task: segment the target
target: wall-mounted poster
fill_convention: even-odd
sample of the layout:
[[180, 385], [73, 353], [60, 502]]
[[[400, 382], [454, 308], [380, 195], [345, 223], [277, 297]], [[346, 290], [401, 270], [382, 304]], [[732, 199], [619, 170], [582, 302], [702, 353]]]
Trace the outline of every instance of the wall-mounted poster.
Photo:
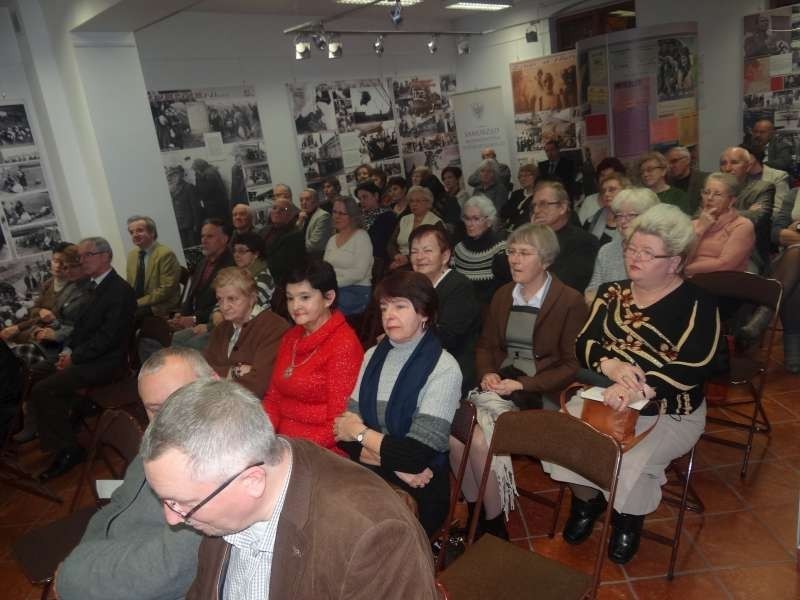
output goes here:
[[576, 126], [578, 118], [578, 96], [576, 55], [574, 50], [553, 55], [514, 63], [510, 65], [515, 124], [515, 136], [519, 164], [545, 160], [544, 143], [554, 139], [567, 154], [577, 155], [578, 143], [578, 131]]
[[257, 226], [265, 222], [272, 195], [272, 180], [265, 148], [254, 88], [245, 86], [148, 92], [152, 115], [183, 248], [189, 262], [197, 258], [197, 250], [186, 251], [198, 246], [201, 224], [206, 218], [217, 217], [229, 221], [233, 204], [248, 203], [254, 211]]

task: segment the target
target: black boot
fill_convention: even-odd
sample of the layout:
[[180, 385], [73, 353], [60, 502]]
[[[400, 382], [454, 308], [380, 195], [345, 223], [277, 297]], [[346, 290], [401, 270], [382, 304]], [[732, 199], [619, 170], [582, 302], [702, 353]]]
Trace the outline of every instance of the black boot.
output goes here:
[[485, 519], [485, 512], [482, 511], [481, 519], [480, 521], [482, 533], [487, 533], [504, 540], [508, 540], [509, 537], [505, 522], [505, 514], [502, 512], [497, 516], [491, 519]]
[[625, 564], [629, 562], [638, 550], [644, 521], [644, 515], [634, 515], [622, 513], [618, 513], [614, 510], [612, 522], [613, 526], [608, 548], [608, 556], [611, 561], [617, 564]]
[[738, 337], [742, 338], [746, 342], [752, 342], [759, 339], [767, 329], [771, 322], [775, 312], [764, 306], [758, 306], [754, 311], [747, 323], [740, 328]]
[[569, 519], [565, 524], [563, 532], [563, 536], [564, 540], [571, 544], [579, 544], [588, 538], [592, 533], [596, 520], [605, 510], [607, 506], [607, 502], [602, 493], [598, 493], [595, 497], [587, 501], [580, 500], [573, 493]]

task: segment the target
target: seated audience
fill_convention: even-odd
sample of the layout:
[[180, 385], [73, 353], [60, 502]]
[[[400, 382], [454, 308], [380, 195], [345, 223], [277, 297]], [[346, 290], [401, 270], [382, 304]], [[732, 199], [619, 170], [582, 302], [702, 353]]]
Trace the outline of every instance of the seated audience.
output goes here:
[[701, 193], [708, 173], [697, 169], [692, 164], [690, 150], [683, 146], [672, 146], [665, 154], [668, 164], [667, 182], [671, 186], [685, 192], [687, 196], [687, 204], [690, 216], [695, 216], [701, 204]]
[[433, 211], [449, 229], [453, 228], [460, 221], [461, 215], [461, 208], [456, 199], [447, 194], [445, 187], [436, 175], [432, 174], [423, 179], [422, 186], [430, 191], [433, 197], [432, 208]]
[[[584, 197], [581, 201], [575, 204], [578, 223], [586, 229], [587, 229], [586, 223], [592, 221], [598, 211], [604, 209], [600, 205], [601, 200], [599, 191]], [[626, 168], [618, 158], [614, 157], [607, 157], [599, 162], [595, 170], [597, 180], [592, 182], [598, 184], [592, 189], [599, 190], [600, 182], [607, 176], [615, 173], [621, 176], [625, 177], [627, 172]]]
[[332, 229], [331, 217], [329, 213], [320, 209], [316, 190], [308, 188], [301, 192], [300, 197], [301, 210], [298, 216], [297, 226], [305, 231], [305, 248], [308, 256], [320, 258], [323, 254]]
[[789, 172], [795, 163], [793, 159], [794, 149], [793, 145], [788, 137], [777, 137], [773, 121], [769, 119], [761, 119], [754, 124], [747, 142], [758, 152], [765, 156], [764, 164], [774, 169]]
[[733, 175], [717, 172], [708, 175], [702, 194], [703, 202], [699, 216], [692, 221], [696, 238], [694, 249], [690, 253], [684, 272], [687, 276], [717, 271], [745, 271], [755, 243], [755, 236], [752, 222], [739, 214], [735, 207], [739, 184]]
[[[277, 437], [257, 398], [240, 386], [228, 381], [197, 381], [174, 393], [147, 429], [141, 449], [147, 481], [164, 506], [163, 513], [170, 526], [187, 524], [205, 534], [198, 553], [198, 572], [186, 596], [187, 600], [258, 598], [379, 598], [389, 600], [437, 600], [429, 541], [400, 497], [369, 472], [303, 439]], [[269, 525], [278, 532], [267, 551], [253, 551], [255, 540], [273, 539], [264, 530]], [[223, 584], [218, 575], [226, 573]]]
[[408, 185], [404, 177], [397, 176], [389, 178], [386, 188], [386, 197], [388, 198], [391, 208], [397, 216], [398, 219], [410, 213], [410, 209], [408, 205], [407, 193]]
[[[703, 291], [683, 279], [681, 271], [694, 237], [690, 219], [676, 207], [660, 205], [650, 209], [631, 224], [625, 249], [625, 261], [630, 280], [606, 284], [600, 288], [587, 322], [576, 341], [576, 353], [581, 366], [603, 375], [613, 383], [603, 391], [604, 404], [616, 410], [624, 410], [630, 403], [644, 399], [656, 401], [642, 408], [637, 425], [640, 432], [652, 427], [647, 436], [623, 455], [613, 513], [613, 527], [608, 549], [609, 559], [618, 564], [626, 564], [637, 551], [644, 518], [657, 509], [661, 500], [661, 486], [666, 480], [664, 470], [672, 460], [687, 453], [698, 441], [705, 428], [706, 412], [704, 388], [720, 335], [720, 320], [715, 301]], [[553, 479], [569, 483], [572, 491], [572, 507], [562, 535], [568, 543], [578, 544], [590, 536], [596, 520], [607, 507], [606, 492], [574, 473], [556, 465], [545, 465]], [[583, 401], [577, 394], [566, 404], [570, 414], [581, 415]]]
[[372, 250], [378, 272], [381, 273], [389, 265], [388, 244], [391, 238], [397, 222], [397, 217], [394, 211], [383, 208], [380, 204], [380, 190], [370, 181], [365, 181], [356, 187], [356, 195], [360, 202], [364, 227], [369, 235], [372, 245]]
[[387, 190], [385, 190], [387, 183], [387, 176], [386, 172], [379, 168], [373, 167], [370, 172], [370, 178], [381, 191], [383, 193]]
[[[146, 481], [142, 457], [139, 453], [128, 466], [122, 484], [112, 495], [109, 503], [91, 518], [79, 543], [58, 568], [55, 586], [58, 597], [64, 600], [105, 600], [112, 598], [123, 600], [177, 600], [184, 597], [197, 571], [197, 551], [202, 537], [185, 525], [172, 527], [164, 522], [164, 508]], [[138, 391], [149, 420], [153, 420], [169, 396], [178, 389], [198, 379], [210, 379], [217, 376], [197, 351], [183, 348], [169, 348], [158, 351], [143, 364], [138, 377]]]
[[297, 219], [299, 211], [292, 201], [292, 193], [290, 187], [284, 184], [277, 184], [274, 189], [274, 199], [269, 215], [269, 223], [260, 233], [265, 243], [265, 255], [271, 275], [276, 284], [282, 286], [289, 271], [297, 264], [301, 263], [305, 258], [305, 236], [303, 230], [296, 227]]
[[482, 160], [475, 172], [469, 177], [468, 183], [473, 189], [473, 195], [481, 195], [489, 199], [493, 204], [498, 212], [501, 210], [508, 200], [509, 190], [500, 172], [500, 168], [498, 163], [495, 159], [490, 158]]
[[540, 181], [549, 181], [560, 182], [568, 194], [568, 197], [571, 201], [578, 193], [576, 187], [577, 169], [575, 163], [571, 158], [563, 156], [560, 151], [558, 141], [550, 139], [543, 145], [548, 160], [537, 163]]
[[410, 260], [413, 270], [424, 275], [430, 279], [436, 291], [438, 302], [437, 333], [445, 350], [451, 353], [458, 363], [462, 373], [462, 393], [472, 389], [475, 384], [474, 350], [480, 328], [480, 306], [477, 300], [472, 283], [466, 276], [450, 267], [452, 250], [447, 233], [438, 225], [422, 225], [414, 230], [410, 237]]
[[446, 166], [441, 173], [441, 179], [447, 195], [457, 201], [460, 209], [463, 209], [463, 205], [469, 197], [468, 192], [463, 187], [462, 180], [463, 172], [458, 166]]
[[497, 288], [510, 279], [507, 262], [503, 253], [506, 244], [495, 230], [497, 222], [497, 212], [492, 201], [483, 196], [474, 196], [465, 203], [462, 217], [465, 228], [465, 238], [454, 247], [453, 268], [468, 278], [473, 284], [477, 300], [482, 307], [488, 305]]
[[212, 330], [204, 354], [205, 358], [219, 376], [235, 380], [260, 398], [267, 389], [281, 337], [288, 328], [287, 323], [276, 314], [257, 305], [257, 291], [255, 281], [248, 271], [233, 266], [219, 271], [213, 283], [220, 311], [224, 320]]
[[[271, 300], [275, 290], [275, 285], [263, 256], [264, 250], [264, 241], [256, 232], [235, 236], [232, 248], [235, 266], [248, 271], [254, 279], [257, 287], [257, 305], [266, 310], [271, 307]], [[215, 326], [223, 320], [218, 310], [218, 306], [216, 306], [212, 315], [212, 321]]]
[[560, 250], [548, 270], [561, 281], [579, 292], [583, 293], [590, 279], [595, 259], [600, 243], [593, 235], [570, 222], [570, 206], [567, 191], [561, 183], [554, 181], [544, 181], [537, 185], [532, 204], [533, 211], [531, 221], [536, 224], [547, 225], [555, 232]]
[[335, 201], [332, 215], [334, 228], [336, 232], [328, 241], [323, 259], [334, 267], [338, 288], [337, 303], [340, 311], [345, 315], [357, 314], [365, 311], [369, 301], [372, 282], [373, 260], [372, 243], [368, 234], [362, 228], [362, 212], [352, 197], [340, 197]]
[[433, 225], [443, 221], [432, 211], [433, 203], [433, 195], [428, 188], [421, 186], [412, 186], [407, 193], [411, 213], [401, 218], [397, 226], [390, 251], [394, 251], [389, 269], [393, 270], [409, 264], [409, 237], [416, 228], [422, 225]]
[[763, 164], [763, 155], [750, 151], [751, 163], [748, 173], [748, 179], [761, 180], [772, 183], [775, 187], [775, 191], [771, 221], [771, 241], [773, 245], [779, 245], [779, 233], [791, 220], [791, 215], [794, 205], [794, 195], [790, 189], [790, 179], [788, 173]]
[[295, 324], [282, 338], [269, 387], [262, 403], [277, 434], [305, 438], [325, 448], [341, 453], [333, 437], [333, 420], [345, 410], [348, 398], [354, 388], [364, 353], [360, 342], [340, 311], [336, 310], [337, 290], [336, 274], [330, 264], [322, 261], [313, 261], [294, 270], [289, 277], [286, 288], [288, 311]]
[[370, 468], [390, 483], [409, 493], [417, 502], [420, 522], [429, 536], [440, 527], [448, 511], [449, 495], [448, 439], [452, 420], [461, 394], [461, 375], [457, 362], [441, 345], [435, 331], [437, 308], [436, 293], [429, 279], [420, 273], [400, 271], [386, 277], [377, 287], [375, 296], [380, 302], [382, 321], [387, 336], [365, 354], [358, 381], [348, 404], [348, 410], [334, 421], [335, 436], [352, 459]]
[[504, 205], [500, 211], [501, 229], [509, 233], [521, 225], [530, 222], [531, 204], [538, 174], [538, 170], [535, 164], [529, 163], [520, 166], [518, 173], [518, 180], [520, 184], [520, 189], [513, 191], [510, 196], [508, 202]]
[[185, 300], [179, 312], [168, 321], [170, 328], [175, 332], [172, 339], [174, 345], [205, 348], [211, 315], [216, 304], [216, 298], [212, 285], [218, 270], [235, 265], [234, 260], [228, 246], [229, 237], [224, 223], [217, 219], [209, 219], [203, 226], [201, 233], [201, 247], [204, 258], [195, 267], [190, 277], [187, 291], [184, 295]]
[[[511, 189], [511, 172], [509, 166], [498, 161], [495, 150], [492, 148], [488, 147], [481, 150], [481, 161], [494, 160], [497, 164], [497, 169], [499, 177], [498, 181], [500, 181], [507, 191]], [[468, 185], [475, 188], [480, 186], [480, 167], [473, 172], [468, 179]]]
[[582, 227], [600, 240], [601, 246], [611, 242], [621, 242], [621, 236], [618, 230], [611, 204], [618, 193], [623, 189], [631, 187], [631, 183], [625, 176], [613, 171], [601, 177], [599, 184], [600, 190], [597, 203], [598, 209], [590, 218], [581, 223]]
[[413, 167], [409, 177], [410, 186], [419, 186], [423, 184], [424, 179], [431, 175], [432, 171], [426, 166], [420, 165]]
[[181, 295], [180, 283], [181, 269], [176, 256], [171, 249], [157, 241], [158, 236], [156, 225], [152, 218], [138, 215], [129, 218], [127, 223], [132, 242], [137, 248], [131, 250], [128, 255], [126, 268], [127, 282], [133, 287], [137, 300], [136, 318], [151, 316], [168, 317], [179, 307]]
[[623, 250], [626, 235], [630, 226], [634, 219], [659, 202], [657, 195], [647, 188], [640, 187], [621, 190], [611, 203], [611, 209], [614, 214], [615, 221], [621, 240], [602, 245], [598, 251], [591, 278], [584, 294], [588, 305], [593, 302], [599, 287], [605, 283], [627, 279]]
[[341, 184], [337, 177], [329, 177], [325, 179], [324, 178], [322, 186], [323, 200], [320, 205], [322, 209], [331, 214], [333, 207], [333, 202], [341, 195]]
[[37, 427], [42, 451], [54, 453], [54, 457], [48, 468], [39, 477], [41, 481], [48, 481], [65, 473], [85, 459], [85, 452], [78, 442], [70, 417], [71, 410], [78, 408], [75, 397], [78, 390], [88, 386], [107, 384], [127, 368], [128, 349], [136, 305], [133, 289], [112, 268], [112, 250], [105, 238], [93, 237], [82, 240], [78, 246], [78, 254], [86, 277], [90, 298], [75, 320], [73, 330], [66, 339], [56, 365], [57, 370], [34, 385], [30, 401]]
[[679, 188], [670, 186], [667, 182], [668, 164], [664, 155], [658, 152], [649, 152], [640, 159], [637, 169], [642, 185], [650, 189], [657, 194], [661, 203], [671, 204], [681, 209], [686, 215], [693, 216], [687, 193]]
[[250, 233], [255, 233], [255, 229], [253, 225], [253, 217], [251, 209], [248, 204], [238, 203], [232, 207], [232, 218], [233, 234], [232, 239], [239, 235]]

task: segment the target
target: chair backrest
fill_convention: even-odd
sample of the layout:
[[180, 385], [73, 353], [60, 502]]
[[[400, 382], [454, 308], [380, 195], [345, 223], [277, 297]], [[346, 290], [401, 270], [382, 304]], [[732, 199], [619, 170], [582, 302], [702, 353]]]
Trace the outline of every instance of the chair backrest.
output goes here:
[[707, 273], [697, 274], [689, 279], [690, 282], [716, 296], [764, 306], [776, 312], [779, 310], [782, 296], [782, 284], [777, 280], [745, 272], [733, 271], [718, 271]]
[[473, 403], [465, 400], [461, 403], [454, 416], [451, 426], [451, 435], [463, 444], [467, 449], [471, 442], [472, 436], [476, 422], [477, 412]]
[[166, 320], [160, 317], [148, 316], [141, 320], [137, 334], [137, 341], [134, 347], [138, 349], [138, 340], [142, 338], [150, 338], [159, 342], [163, 347], [167, 347], [171, 345], [172, 336], [172, 332]]

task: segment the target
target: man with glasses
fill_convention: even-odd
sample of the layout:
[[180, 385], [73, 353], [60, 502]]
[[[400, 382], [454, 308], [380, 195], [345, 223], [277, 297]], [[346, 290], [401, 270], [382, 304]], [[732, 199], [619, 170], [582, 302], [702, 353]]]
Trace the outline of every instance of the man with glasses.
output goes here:
[[[144, 467], [140, 454], [128, 466], [122, 485], [111, 495], [110, 503], [92, 517], [80, 542], [58, 569], [55, 586], [60, 599], [67, 600], [177, 600], [184, 597], [195, 575], [197, 564], [197, 550], [202, 537], [186, 526], [172, 527], [164, 522], [161, 503], [145, 480]], [[153, 420], [167, 399], [173, 392], [198, 379], [218, 379], [216, 374], [196, 350], [172, 347], [157, 352], [143, 364], [138, 377], [138, 391], [149, 420]]]
[[264, 238], [265, 246], [265, 254], [271, 275], [277, 285], [283, 285], [293, 266], [304, 260], [306, 253], [304, 230], [296, 228], [298, 213], [298, 208], [293, 204], [291, 187], [284, 184], [277, 184], [274, 189], [274, 199], [269, 215], [269, 223], [258, 233]]
[[665, 155], [668, 163], [667, 182], [670, 186], [677, 188], [686, 192], [688, 200], [688, 208], [691, 214], [696, 213], [701, 203], [701, 191], [708, 173], [694, 168], [692, 164], [690, 151], [685, 146], [674, 146], [667, 151]]
[[549, 226], [556, 234], [560, 249], [558, 256], [549, 268], [550, 272], [556, 275], [559, 280], [582, 294], [589, 282], [600, 243], [598, 239], [590, 233], [570, 222], [570, 202], [568, 192], [559, 181], [542, 181], [535, 189], [532, 203], [531, 222]]
[[107, 241], [99, 236], [81, 240], [78, 246], [78, 253], [91, 297], [75, 321], [74, 328], [65, 343], [56, 365], [57, 371], [39, 382], [33, 388], [31, 398], [42, 450], [54, 453], [54, 460], [39, 477], [43, 482], [62, 475], [85, 459], [85, 451], [78, 443], [70, 418], [70, 413], [77, 408], [76, 393], [80, 388], [110, 383], [127, 369], [127, 354], [136, 305], [134, 293], [131, 287], [111, 266], [112, 250]]
[[257, 398], [236, 383], [225, 381], [196, 381], [173, 394], [146, 431], [141, 450], [148, 483], [163, 503], [165, 519], [172, 527], [186, 523], [206, 535], [199, 549], [197, 577], [186, 595], [187, 600], [288, 598], [301, 599], [363, 598], [433, 600], [437, 598], [429, 543], [417, 520], [397, 494], [366, 469], [302, 439], [277, 437]]

